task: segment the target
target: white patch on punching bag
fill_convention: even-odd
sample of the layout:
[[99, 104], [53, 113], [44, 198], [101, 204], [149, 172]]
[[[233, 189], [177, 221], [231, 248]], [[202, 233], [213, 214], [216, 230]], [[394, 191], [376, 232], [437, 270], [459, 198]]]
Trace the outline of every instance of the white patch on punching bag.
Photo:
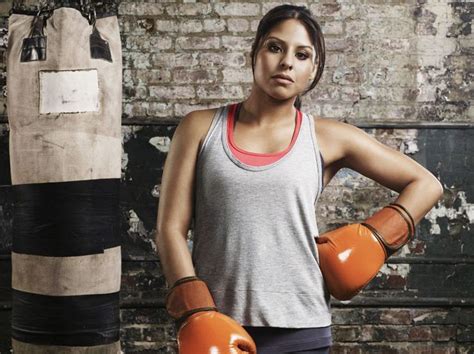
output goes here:
[[95, 112], [99, 112], [99, 97], [98, 74], [96, 69], [90, 70], [58, 71], [40, 71], [40, 114], [57, 113], [68, 113]]

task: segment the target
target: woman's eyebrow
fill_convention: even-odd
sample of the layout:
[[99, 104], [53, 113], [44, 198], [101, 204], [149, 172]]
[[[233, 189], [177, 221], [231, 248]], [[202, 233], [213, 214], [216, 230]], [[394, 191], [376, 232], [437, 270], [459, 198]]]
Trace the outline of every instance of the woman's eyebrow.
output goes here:
[[[274, 39], [285, 44], [287, 43], [283, 40], [277, 37], [273, 36], [268, 36], [270, 37], [267, 37], [266, 41], [270, 39]], [[299, 48], [307, 48], [311, 50], [313, 50], [313, 47], [311, 46], [300, 44], [296, 46]]]

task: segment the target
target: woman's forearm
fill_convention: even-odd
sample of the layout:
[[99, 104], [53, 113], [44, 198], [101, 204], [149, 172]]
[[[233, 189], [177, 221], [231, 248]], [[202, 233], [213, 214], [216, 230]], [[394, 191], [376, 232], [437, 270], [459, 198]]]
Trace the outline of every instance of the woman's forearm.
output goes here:
[[440, 182], [433, 176], [429, 176], [427, 177], [416, 180], [408, 184], [401, 192], [395, 202], [401, 204], [409, 211], [414, 220], [415, 224], [418, 224], [421, 219], [428, 213], [442, 196], [443, 194], [443, 188]]
[[177, 280], [187, 276], [195, 276], [195, 273], [190, 252], [187, 245], [186, 236], [181, 234], [180, 232], [168, 231], [162, 231], [156, 234], [156, 242], [162, 269], [168, 284], [171, 287]]

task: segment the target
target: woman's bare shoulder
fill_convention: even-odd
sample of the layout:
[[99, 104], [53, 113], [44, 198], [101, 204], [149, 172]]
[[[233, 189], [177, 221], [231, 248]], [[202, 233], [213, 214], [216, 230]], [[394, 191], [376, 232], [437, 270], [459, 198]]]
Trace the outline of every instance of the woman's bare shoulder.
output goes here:
[[346, 123], [333, 118], [326, 118], [316, 115], [312, 115], [314, 120], [315, 124], [314, 124], [316, 132], [321, 132], [327, 134], [336, 134], [355, 128], [350, 124]]
[[345, 156], [347, 148], [347, 142], [355, 132], [358, 128], [350, 124], [330, 118], [326, 118], [315, 115], [313, 115], [315, 131], [320, 147], [322, 154], [327, 157], [328, 162], [336, 161], [341, 159]]
[[211, 125], [213, 119], [216, 113], [219, 108], [210, 108], [208, 109], [195, 110], [186, 114], [181, 120], [179, 124], [176, 132], [183, 135], [188, 139], [194, 141], [199, 141], [200, 146], [205, 137]]

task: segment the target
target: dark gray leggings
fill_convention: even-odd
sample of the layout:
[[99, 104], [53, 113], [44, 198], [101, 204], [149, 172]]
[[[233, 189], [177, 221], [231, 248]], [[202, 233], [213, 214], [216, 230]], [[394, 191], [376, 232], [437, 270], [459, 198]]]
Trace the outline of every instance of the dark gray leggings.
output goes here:
[[308, 350], [298, 351], [290, 352], [293, 354], [329, 354], [329, 350], [330, 346], [322, 348]]
[[[330, 349], [329, 345], [328, 347], [306, 350], [298, 351], [286, 352], [278, 352], [278, 354], [284, 354], [282, 353], [289, 354], [329, 354], [329, 347]], [[261, 350], [257, 347], [257, 353], [260, 354], [275, 354], [275, 351], [270, 351], [264, 350], [266, 349]]]

